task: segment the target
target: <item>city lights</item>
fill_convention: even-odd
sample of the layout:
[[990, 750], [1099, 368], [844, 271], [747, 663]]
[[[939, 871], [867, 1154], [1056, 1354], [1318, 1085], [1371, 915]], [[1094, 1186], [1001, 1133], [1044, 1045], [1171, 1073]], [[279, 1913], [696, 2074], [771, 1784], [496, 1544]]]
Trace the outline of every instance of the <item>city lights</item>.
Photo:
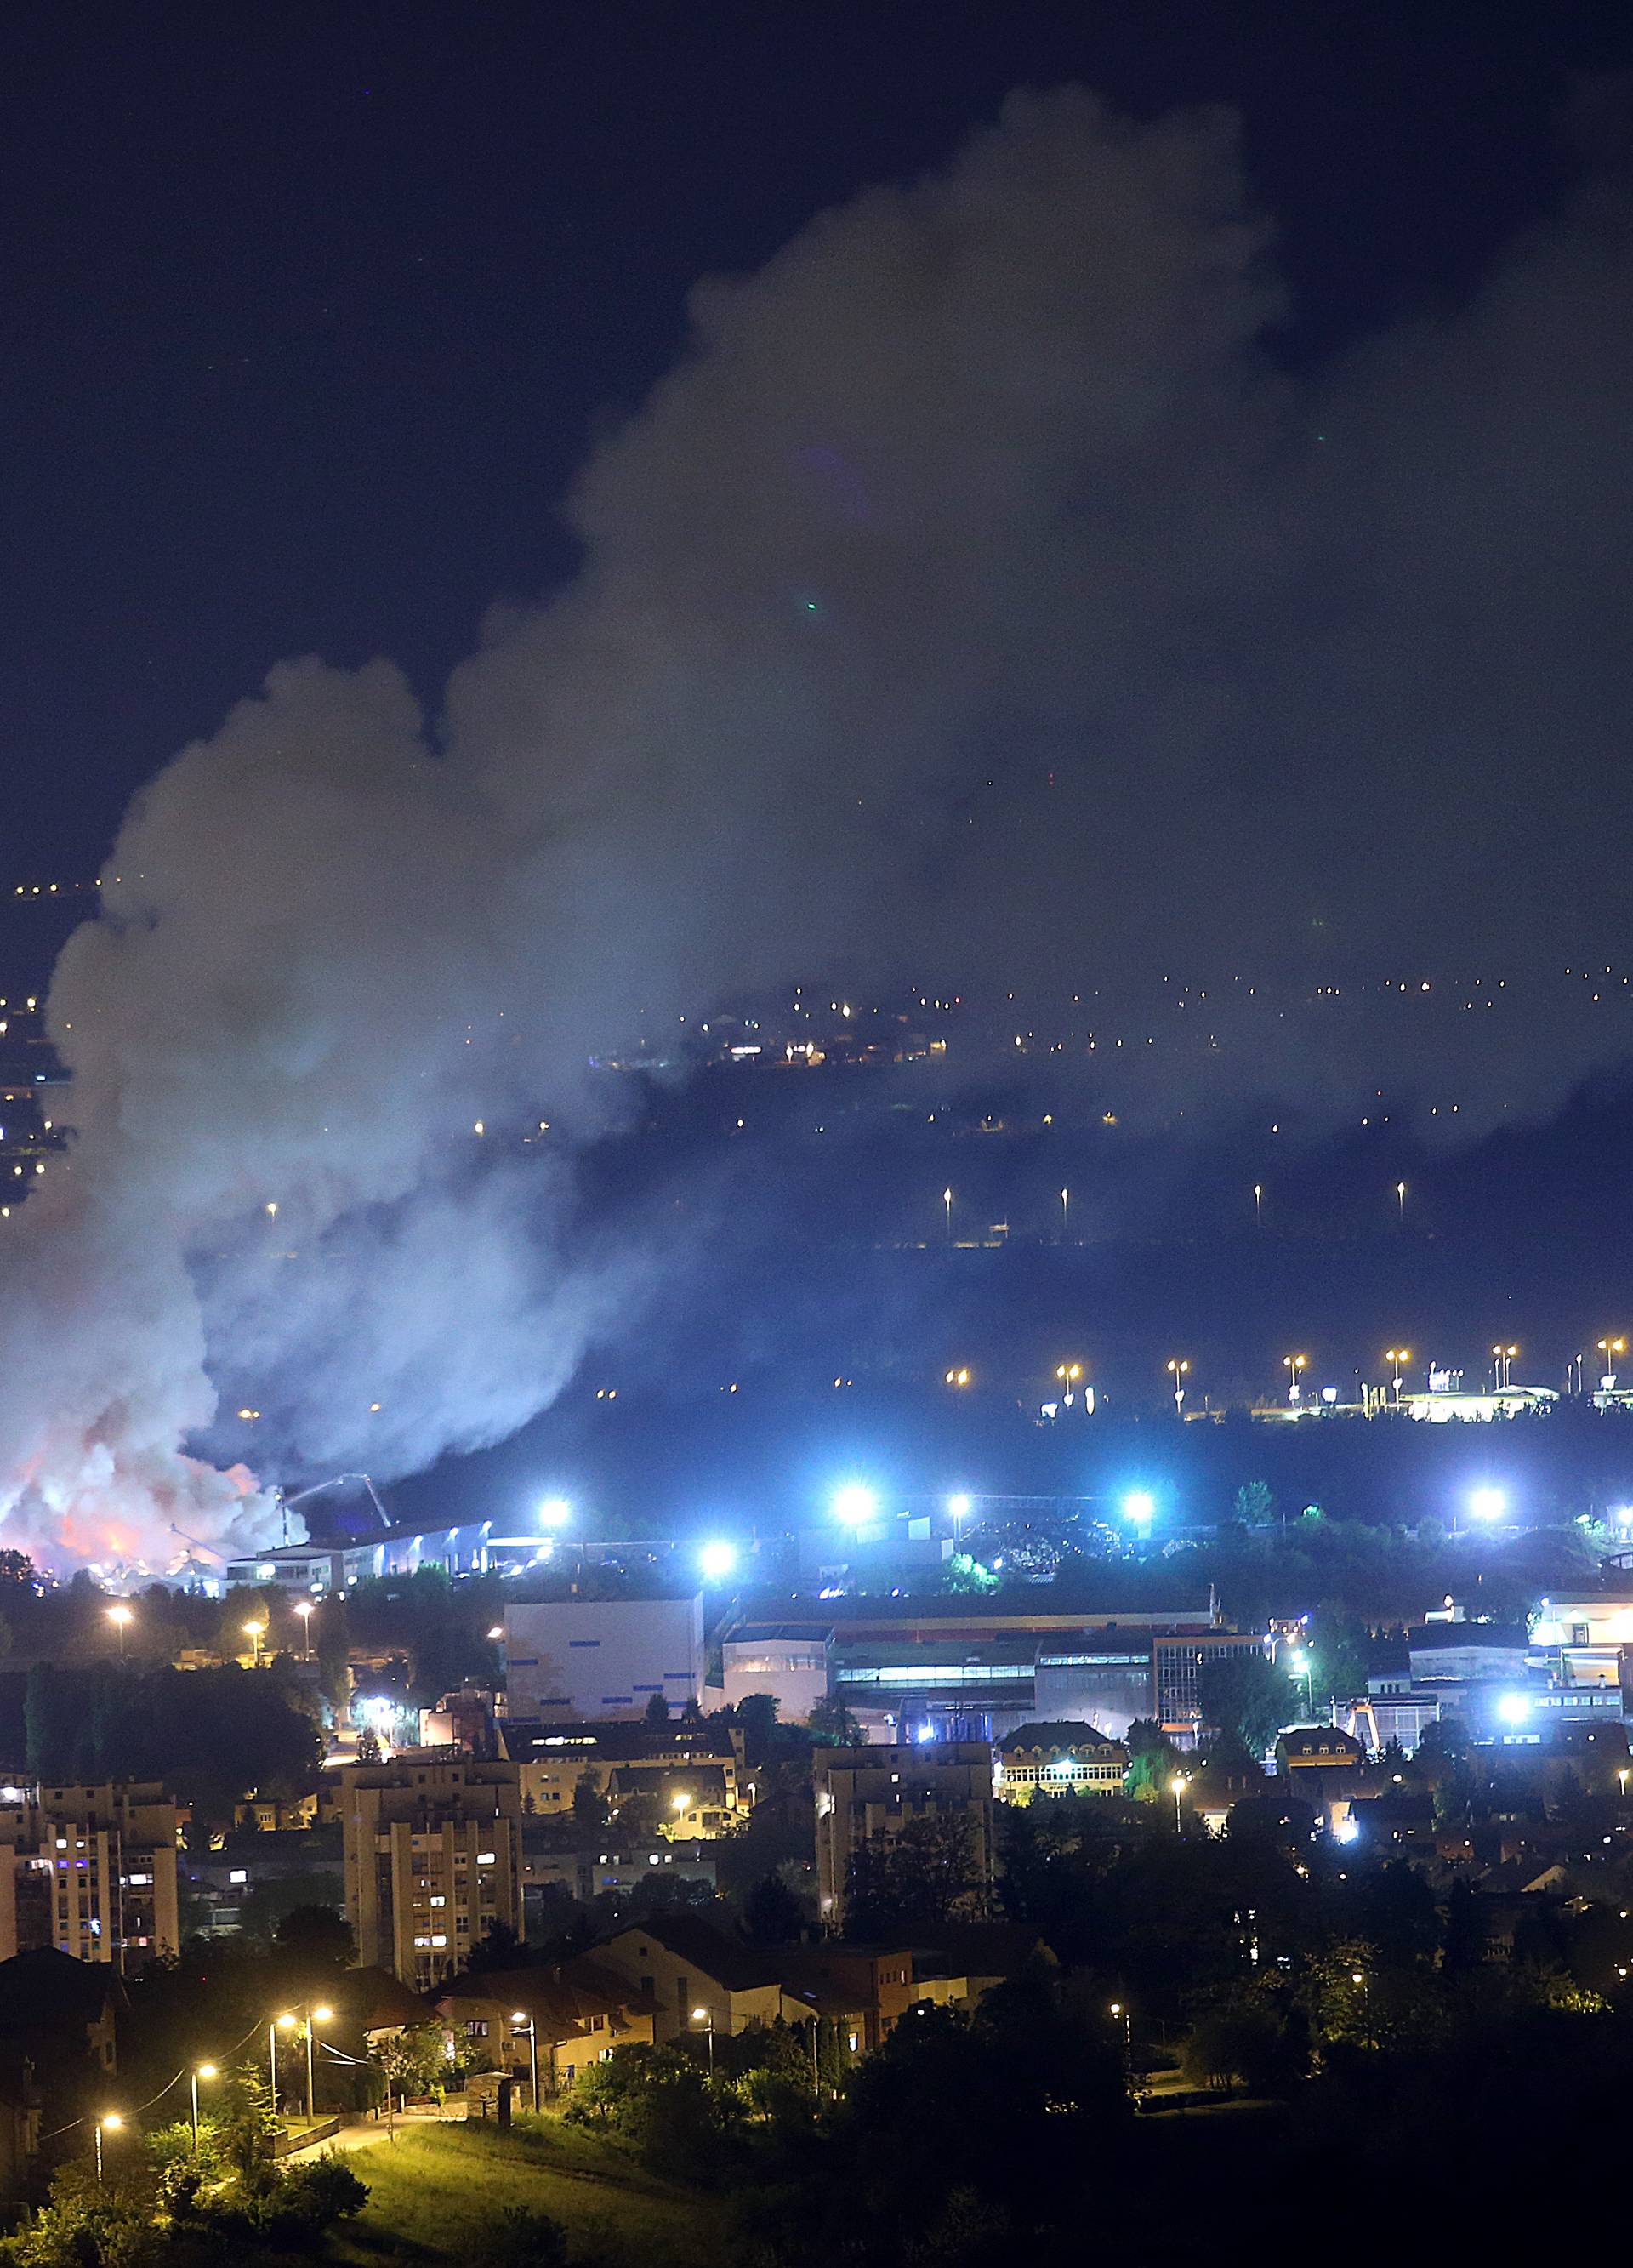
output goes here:
[[860, 1484], [850, 1484], [836, 1491], [831, 1501], [831, 1509], [835, 1517], [845, 1524], [860, 1528], [876, 1517], [879, 1507], [878, 1496], [872, 1489]]

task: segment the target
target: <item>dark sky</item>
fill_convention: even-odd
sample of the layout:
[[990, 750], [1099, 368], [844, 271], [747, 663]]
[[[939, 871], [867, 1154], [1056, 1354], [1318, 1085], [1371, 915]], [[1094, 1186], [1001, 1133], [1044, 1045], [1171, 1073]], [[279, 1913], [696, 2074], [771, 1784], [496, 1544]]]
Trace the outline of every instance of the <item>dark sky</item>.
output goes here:
[[1384, 323], [1469, 288], [1497, 247], [1558, 197], [1570, 147], [1560, 124], [1578, 81], [1633, 63], [1633, 12], [1608, 7], [1026, 4], [436, 6], [9, 10], [0, 34], [6, 361], [0, 407], [5, 509], [0, 526], [0, 706], [7, 777], [4, 884], [93, 873], [130, 792], [287, 654], [313, 651], [345, 664], [388, 652], [432, 696], [496, 596], [529, 597], [557, 580], [571, 556], [552, 508], [608, 415], [634, 406], [675, 353], [686, 291], [702, 274], [756, 267], [820, 208], [939, 161], [1016, 86], [1081, 79], [1136, 118], [1195, 99], [1240, 109], [1250, 180], [1282, 232], [1276, 257], [1294, 297], [1280, 350], [1306, 366]]

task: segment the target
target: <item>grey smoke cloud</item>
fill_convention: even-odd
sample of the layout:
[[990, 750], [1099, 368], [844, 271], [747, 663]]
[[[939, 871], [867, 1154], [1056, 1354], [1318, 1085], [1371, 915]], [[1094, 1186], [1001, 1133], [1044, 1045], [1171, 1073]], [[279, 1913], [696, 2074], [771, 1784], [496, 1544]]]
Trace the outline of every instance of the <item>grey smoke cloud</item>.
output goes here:
[[[169, 1558], [173, 1535], [256, 1533], [265, 1500], [177, 1452], [214, 1410], [207, 1361], [273, 1382], [259, 1445], [306, 1473], [362, 1463], [381, 1478], [509, 1433], [560, 1391], [589, 1341], [637, 1309], [661, 1247], [604, 1243], [575, 1213], [572, 1151], [606, 1108], [582, 1069], [595, 1047], [694, 1012], [725, 986], [859, 971], [1071, 969], [1107, 987], [1169, 968], [1357, 980], [1375, 965], [1597, 953], [1623, 925], [1629, 362], [1627, 211], [1604, 188], [1519, 247], [1471, 305], [1401, 329], [1310, 379], [1281, 372], [1266, 344], [1284, 308], [1270, 227], [1245, 198], [1231, 118], [1192, 112], [1136, 128], [1073, 90], [1019, 97], [939, 174], [821, 216], [757, 276], [700, 285], [686, 356], [586, 467], [567, 505], [583, 567], [542, 606], [498, 612], [429, 721], [395, 667], [289, 663], [140, 796], [122, 827], [101, 912], [66, 947], [50, 996], [79, 1134], [10, 1246], [0, 1449], [11, 1525], [71, 1551]], [[1303, 1062], [1268, 1016], [1232, 1028], [1232, 1091], [1295, 1078], [1338, 1108], [1410, 1052], [1363, 1013]], [[1532, 1104], [1593, 1062], [1598, 1027], [1558, 1016], [1504, 1063], [1468, 1057], [1470, 1116], [1512, 1093]], [[552, 1133], [527, 1159], [482, 1157], [476, 1122], [511, 1130], [539, 1114]]]

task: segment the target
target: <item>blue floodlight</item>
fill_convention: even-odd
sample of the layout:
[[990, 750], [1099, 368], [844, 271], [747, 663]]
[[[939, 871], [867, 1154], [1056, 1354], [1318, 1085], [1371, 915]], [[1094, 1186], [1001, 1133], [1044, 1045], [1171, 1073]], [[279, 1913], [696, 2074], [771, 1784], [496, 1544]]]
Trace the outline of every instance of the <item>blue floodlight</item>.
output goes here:
[[1516, 1725], [1523, 1723], [1531, 1712], [1532, 1704], [1530, 1698], [1522, 1692], [1510, 1692], [1500, 1697], [1497, 1705], [1498, 1715], [1506, 1724]]
[[877, 1494], [872, 1489], [862, 1484], [851, 1484], [840, 1488], [832, 1498], [831, 1509], [835, 1517], [844, 1523], [859, 1528], [865, 1525], [876, 1516], [879, 1506]]
[[956, 1492], [947, 1498], [947, 1512], [955, 1521], [969, 1517], [974, 1508], [974, 1500], [971, 1495], [966, 1492]]
[[541, 1526], [549, 1528], [558, 1528], [566, 1525], [570, 1519], [572, 1508], [570, 1501], [563, 1497], [553, 1496], [543, 1500], [539, 1506], [538, 1517]]
[[734, 1571], [737, 1561], [737, 1548], [728, 1541], [719, 1540], [707, 1543], [701, 1547], [698, 1556], [699, 1567], [704, 1579], [711, 1582], [722, 1581], [729, 1578]]
[[1504, 1491], [1494, 1486], [1484, 1485], [1471, 1491], [1467, 1501], [1468, 1509], [1472, 1516], [1482, 1521], [1493, 1521], [1502, 1517], [1507, 1508], [1507, 1498]]
[[1121, 1510], [1124, 1518], [1131, 1523], [1142, 1527], [1149, 1525], [1153, 1519], [1157, 1509], [1155, 1498], [1147, 1491], [1135, 1491], [1125, 1494], [1122, 1500]]

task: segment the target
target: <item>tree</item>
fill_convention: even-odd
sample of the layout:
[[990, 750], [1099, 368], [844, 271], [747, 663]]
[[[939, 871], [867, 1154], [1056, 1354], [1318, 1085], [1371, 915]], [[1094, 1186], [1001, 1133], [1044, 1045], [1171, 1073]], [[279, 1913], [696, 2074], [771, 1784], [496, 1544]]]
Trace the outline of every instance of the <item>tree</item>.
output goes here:
[[358, 1737], [356, 1754], [357, 1763], [363, 1764], [379, 1764], [382, 1760], [381, 1748], [378, 1734], [369, 1727]]
[[807, 1728], [813, 1745], [847, 1747], [860, 1744], [863, 1735], [859, 1721], [839, 1698], [823, 1696], [810, 1711]]
[[1289, 1714], [1287, 1681], [1262, 1653], [1254, 1655], [1204, 1660], [1198, 1671], [1198, 1703], [1205, 1722], [1227, 1736], [1233, 1737], [1254, 1756], [1261, 1756], [1271, 1746]]
[[592, 1767], [583, 1771], [575, 1786], [571, 1806], [574, 1822], [578, 1828], [593, 1835], [598, 1834], [607, 1825], [610, 1815], [609, 1807], [602, 1788], [600, 1774]]
[[804, 1909], [798, 1896], [776, 1873], [770, 1873], [753, 1884], [744, 1901], [743, 1922], [746, 1933], [757, 1943], [781, 1944], [798, 1939], [804, 1921]]
[[356, 1963], [356, 1945], [350, 1927], [332, 1904], [305, 1904], [293, 1906], [277, 1923], [275, 1933], [276, 1951], [305, 1974], [319, 1977], [330, 1970], [342, 1970]]
[[948, 1592], [986, 1594], [996, 1592], [1001, 1587], [1001, 1578], [989, 1568], [967, 1553], [954, 1553], [949, 1557], [945, 1570], [944, 1587]]
[[670, 1720], [670, 1706], [662, 1690], [654, 1690], [649, 1697], [644, 1712], [644, 1722], [650, 1728], [659, 1729], [667, 1727]]
[[511, 2205], [487, 2224], [478, 2239], [474, 2258], [474, 2268], [567, 2268], [568, 2245], [564, 2225], [546, 2213]]
[[1136, 1719], [1130, 1723], [1126, 1738], [1131, 1759], [1126, 1784], [1129, 1793], [1144, 1801], [1154, 1801], [1166, 1793], [1171, 1778], [1184, 1767], [1180, 1752], [1156, 1721]]
[[984, 1904], [984, 1886], [976, 1864], [971, 1821], [961, 1812], [933, 1812], [906, 1819], [894, 1837], [877, 1837], [861, 1844], [852, 1854], [846, 1889], [845, 1934], [857, 1940], [926, 1939]]
[[1252, 1528], [1265, 1528], [1273, 1523], [1276, 1514], [1276, 1501], [1269, 1484], [1261, 1479], [1247, 1482], [1237, 1489], [1233, 1502], [1234, 1517], [1241, 1524]]

